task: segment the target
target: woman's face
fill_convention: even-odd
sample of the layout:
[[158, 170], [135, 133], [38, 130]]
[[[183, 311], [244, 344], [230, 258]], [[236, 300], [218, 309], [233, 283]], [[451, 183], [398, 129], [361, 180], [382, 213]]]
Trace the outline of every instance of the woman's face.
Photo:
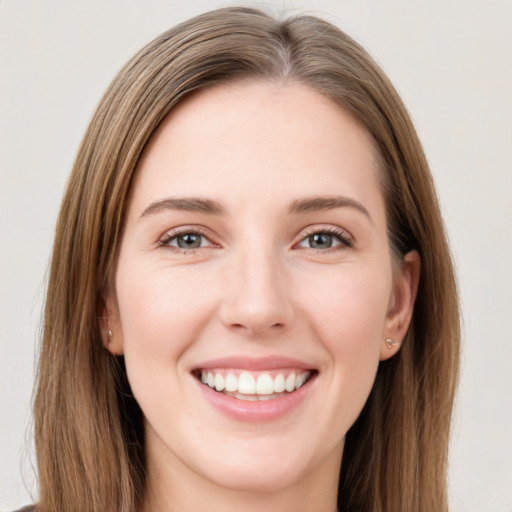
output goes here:
[[402, 339], [410, 319], [417, 262], [410, 254], [401, 272], [393, 276], [376, 154], [368, 134], [348, 115], [315, 90], [299, 84], [246, 83], [207, 89], [186, 100], [171, 113], [151, 140], [137, 169], [115, 276], [115, 291], [108, 300], [112, 335], [108, 349], [124, 355], [130, 384], [145, 417], [147, 461], [155, 474], [193, 478], [232, 489], [277, 489], [327, 475], [336, 481], [346, 433], [359, 414], [372, 387], [379, 361], [393, 355], [400, 344], [388, 349], [384, 338]]

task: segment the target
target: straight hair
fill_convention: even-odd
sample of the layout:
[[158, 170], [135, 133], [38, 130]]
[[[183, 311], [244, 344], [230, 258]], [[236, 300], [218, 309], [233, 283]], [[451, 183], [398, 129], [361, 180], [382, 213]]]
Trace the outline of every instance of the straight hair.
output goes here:
[[139, 509], [144, 498], [146, 475], [142, 413], [131, 393], [122, 356], [113, 356], [103, 347], [100, 326], [106, 292], [112, 284], [132, 180], [142, 151], [161, 122], [177, 104], [197, 90], [243, 80], [295, 82], [310, 86], [352, 115], [370, 133], [379, 154], [390, 244], [397, 265], [412, 248], [419, 252], [423, 266], [412, 322], [399, 353], [380, 364], [373, 389], [357, 421], [347, 433], [339, 480], [338, 507], [346, 512], [447, 512], [446, 473], [450, 423], [459, 362], [459, 311], [454, 272], [433, 181], [422, 147], [406, 110], [392, 84], [366, 51], [338, 28], [310, 15], [278, 20], [256, 9], [233, 7], [208, 12], [167, 31], [136, 54], [117, 75], [100, 102], [80, 146], [65, 193], [57, 223], [47, 291], [34, 411], [36, 451], [40, 493], [37, 511], [133, 512]]

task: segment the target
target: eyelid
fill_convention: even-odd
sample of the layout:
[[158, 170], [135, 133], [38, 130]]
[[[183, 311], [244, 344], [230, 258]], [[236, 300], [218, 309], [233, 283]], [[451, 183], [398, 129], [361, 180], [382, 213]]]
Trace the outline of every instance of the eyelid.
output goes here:
[[350, 248], [354, 246], [354, 238], [350, 233], [341, 227], [335, 226], [315, 225], [307, 228], [299, 234], [298, 241], [294, 243], [294, 247], [298, 247], [300, 243], [304, 241], [309, 237], [315, 234], [328, 234], [333, 236], [341, 243], [333, 247], [325, 249], [321, 249], [309, 248], [321, 252], [325, 252], [334, 251], [346, 248]]
[[[157, 241], [158, 246], [168, 248], [177, 252], [183, 252], [192, 253], [198, 249], [203, 249], [211, 247], [219, 247], [220, 245], [213, 240], [213, 235], [207, 230], [200, 226], [194, 225], [188, 225], [186, 226], [180, 226], [166, 231]], [[184, 234], [195, 234], [203, 237], [209, 241], [210, 245], [192, 249], [186, 249], [168, 244], [174, 239]]]
[[[215, 241], [215, 237], [210, 231], [201, 226], [195, 225], [187, 225], [173, 228], [166, 231], [157, 241], [158, 246], [171, 249], [177, 252], [181, 252], [192, 253], [198, 249], [202, 249], [220, 247], [220, 244]], [[348, 231], [338, 226], [315, 225], [306, 228], [300, 232], [296, 239], [297, 241], [293, 244], [293, 248], [299, 248], [299, 244], [303, 242], [309, 237], [315, 234], [328, 234], [334, 236], [339, 242], [339, 244], [327, 249], [322, 249], [308, 248], [321, 252], [328, 252], [353, 247], [354, 243], [354, 238]], [[189, 249], [180, 248], [169, 244], [169, 242], [183, 234], [196, 234], [203, 237], [208, 241], [210, 245]]]

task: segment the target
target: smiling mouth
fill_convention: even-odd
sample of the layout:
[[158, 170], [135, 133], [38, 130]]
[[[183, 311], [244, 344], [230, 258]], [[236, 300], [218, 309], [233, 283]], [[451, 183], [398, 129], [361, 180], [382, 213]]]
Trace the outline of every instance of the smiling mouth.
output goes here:
[[198, 370], [193, 374], [204, 385], [217, 392], [240, 400], [253, 401], [266, 401], [276, 399], [290, 394], [296, 391], [306, 384], [317, 372], [313, 370], [293, 370], [273, 372], [260, 372], [217, 370]]

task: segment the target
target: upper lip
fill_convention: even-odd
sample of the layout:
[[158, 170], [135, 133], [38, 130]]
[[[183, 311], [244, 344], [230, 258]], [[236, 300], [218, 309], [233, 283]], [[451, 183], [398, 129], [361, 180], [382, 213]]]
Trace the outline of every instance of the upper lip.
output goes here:
[[206, 361], [194, 366], [193, 370], [203, 370], [223, 368], [228, 369], [242, 369], [251, 371], [259, 371], [283, 369], [288, 368], [308, 370], [314, 370], [311, 364], [292, 358], [281, 356], [269, 356], [256, 358], [245, 356], [230, 356]]

